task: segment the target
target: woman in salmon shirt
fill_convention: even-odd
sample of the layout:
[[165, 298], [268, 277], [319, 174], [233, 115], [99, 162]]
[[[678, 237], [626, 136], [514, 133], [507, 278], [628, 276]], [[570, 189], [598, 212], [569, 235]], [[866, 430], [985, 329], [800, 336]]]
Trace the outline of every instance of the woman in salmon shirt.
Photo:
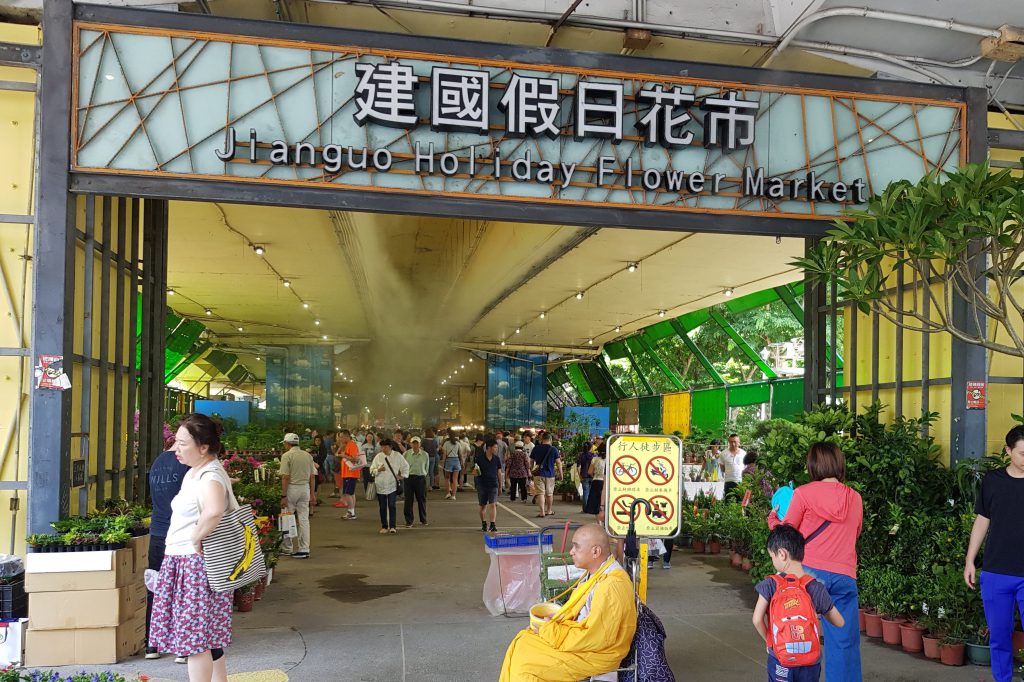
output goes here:
[[846, 467], [844, 453], [835, 444], [820, 442], [811, 446], [807, 456], [807, 468], [811, 482], [796, 489], [782, 521], [777, 515], [778, 507], [768, 517], [769, 529], [785, 523], [799, 530], [806, 540], [804, 568], [824, 584], [845, 622], [844, 627], [838, 628], [826, 622], [821, 622], [825, 637], [824, 662], [826, 682], [860, 682], [862, 678], [858, 618], [857, 560], [856, 543], [862, 528], [863, 506], [860, 495], [845, 484]]

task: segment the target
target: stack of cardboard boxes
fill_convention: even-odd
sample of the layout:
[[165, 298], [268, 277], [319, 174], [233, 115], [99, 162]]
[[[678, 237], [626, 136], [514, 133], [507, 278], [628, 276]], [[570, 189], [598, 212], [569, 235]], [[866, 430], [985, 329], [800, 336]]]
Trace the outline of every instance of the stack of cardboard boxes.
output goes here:
[[132, 538], [125, 550], [27, 554], [25, 588], [29, 596], [29, 628], [26, 645], [26, 665], [31, 667], [88, 664], [112, 664], [142, 650], [146, 635], [146, 589], [143, 577], [148, 564], [149, 535]]

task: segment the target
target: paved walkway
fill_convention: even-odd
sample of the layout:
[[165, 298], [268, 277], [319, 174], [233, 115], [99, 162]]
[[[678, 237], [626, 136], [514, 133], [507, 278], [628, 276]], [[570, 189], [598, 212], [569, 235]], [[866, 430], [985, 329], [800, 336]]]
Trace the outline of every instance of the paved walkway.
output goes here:
[[[490, 562], [483, 550], [474, 492], [470, 491], [453, 503], [431, 492], [428, 509], [432, 526], [399, 531], [398, 536], [379, 536], [376, 504], [359, 500], [358, 521], [341, 521], [339, 510], [322, 507], [313, 520], [312, 558], [306, 562], [283, 558], [274, 582], [251, 614], [234, 614], [235, 644], [227, 651], [232, 682], [332, 681], [343, 682], [484, 682], [495, 679], [508, 642], [527, 620], [491, 616], [482, 604], [481, 587]], [[649, 602], [667, 626], [669, 660], [679, 682], [751, 682], [765, 679], [763, 649], [749, 620], [754, 594], [747, 575], [729, 567], [727, 557], [695, 557], [688, 551], [677, 552], [672, 570], [652, 571]], [[898, 682], [926, 680], [966, 682], [989, 680], [986, 668], [947, 668], [864, 639], [864, 680]], [[157, 682], [188, 679], [185, 668], [168, 657], [153, 662], [134, 658], [115, 667], [125, 673], [144, 672]], [[498, 515], [499, 529], [528, 529], [535, 520], [533, 507], [505, 499]], [[591, 519], [575, 512], [575, 505], [556, 503], [557, 521]]]

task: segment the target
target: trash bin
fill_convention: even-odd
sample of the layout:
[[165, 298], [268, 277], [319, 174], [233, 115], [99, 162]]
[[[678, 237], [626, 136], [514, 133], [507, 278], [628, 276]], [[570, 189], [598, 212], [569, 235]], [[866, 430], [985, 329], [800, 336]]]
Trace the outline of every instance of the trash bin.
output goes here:
[[[540, 595], [540, 551], [537, 534], [523, 535], [505, 535], [485, 536], [485, 550], [490, 556], [490, 566], [483, 587], [483, 603], [492, 615], [528, 615], [530, 607], [537, 603]], [[552, 535], [547, 534], [543, 536], [544, 551], [551, 551]]]

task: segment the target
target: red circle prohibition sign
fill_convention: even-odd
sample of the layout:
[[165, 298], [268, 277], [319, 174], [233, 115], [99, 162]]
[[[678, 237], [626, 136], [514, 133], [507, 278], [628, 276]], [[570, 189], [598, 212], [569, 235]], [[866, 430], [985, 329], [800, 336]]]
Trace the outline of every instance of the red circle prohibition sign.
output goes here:
[[628, 524], [630, 519], [630, 508], [636, 498], [632, 495], [628, 494], [618, 495], [611, 505], [611, 513], [613, 518], [618, 522]]
[[639, 462], [635, 457], [628, 455], [624, 455], [615, 460], [613, 467], [613, 477], [620, 483], [624, 485], [631, 485], [636, 483], [640, 479], [642, 469]]
[[662, 495], [657, 495], [650, 498], [649, 501], [653, 508], [659, 510], [661, 515], [656, 517], [653, 513], [647, 513], [648, 520], [653, 524], [661, 526], [667, 524], [674, 518], [675, 510], [675, 505], [670, 499]]
[[645, 470], [647, 478], [655, 485], [667, 485], [675, 477], [675, 466], [671, 460], [663, 456], [656, 456], [649, 461]]

